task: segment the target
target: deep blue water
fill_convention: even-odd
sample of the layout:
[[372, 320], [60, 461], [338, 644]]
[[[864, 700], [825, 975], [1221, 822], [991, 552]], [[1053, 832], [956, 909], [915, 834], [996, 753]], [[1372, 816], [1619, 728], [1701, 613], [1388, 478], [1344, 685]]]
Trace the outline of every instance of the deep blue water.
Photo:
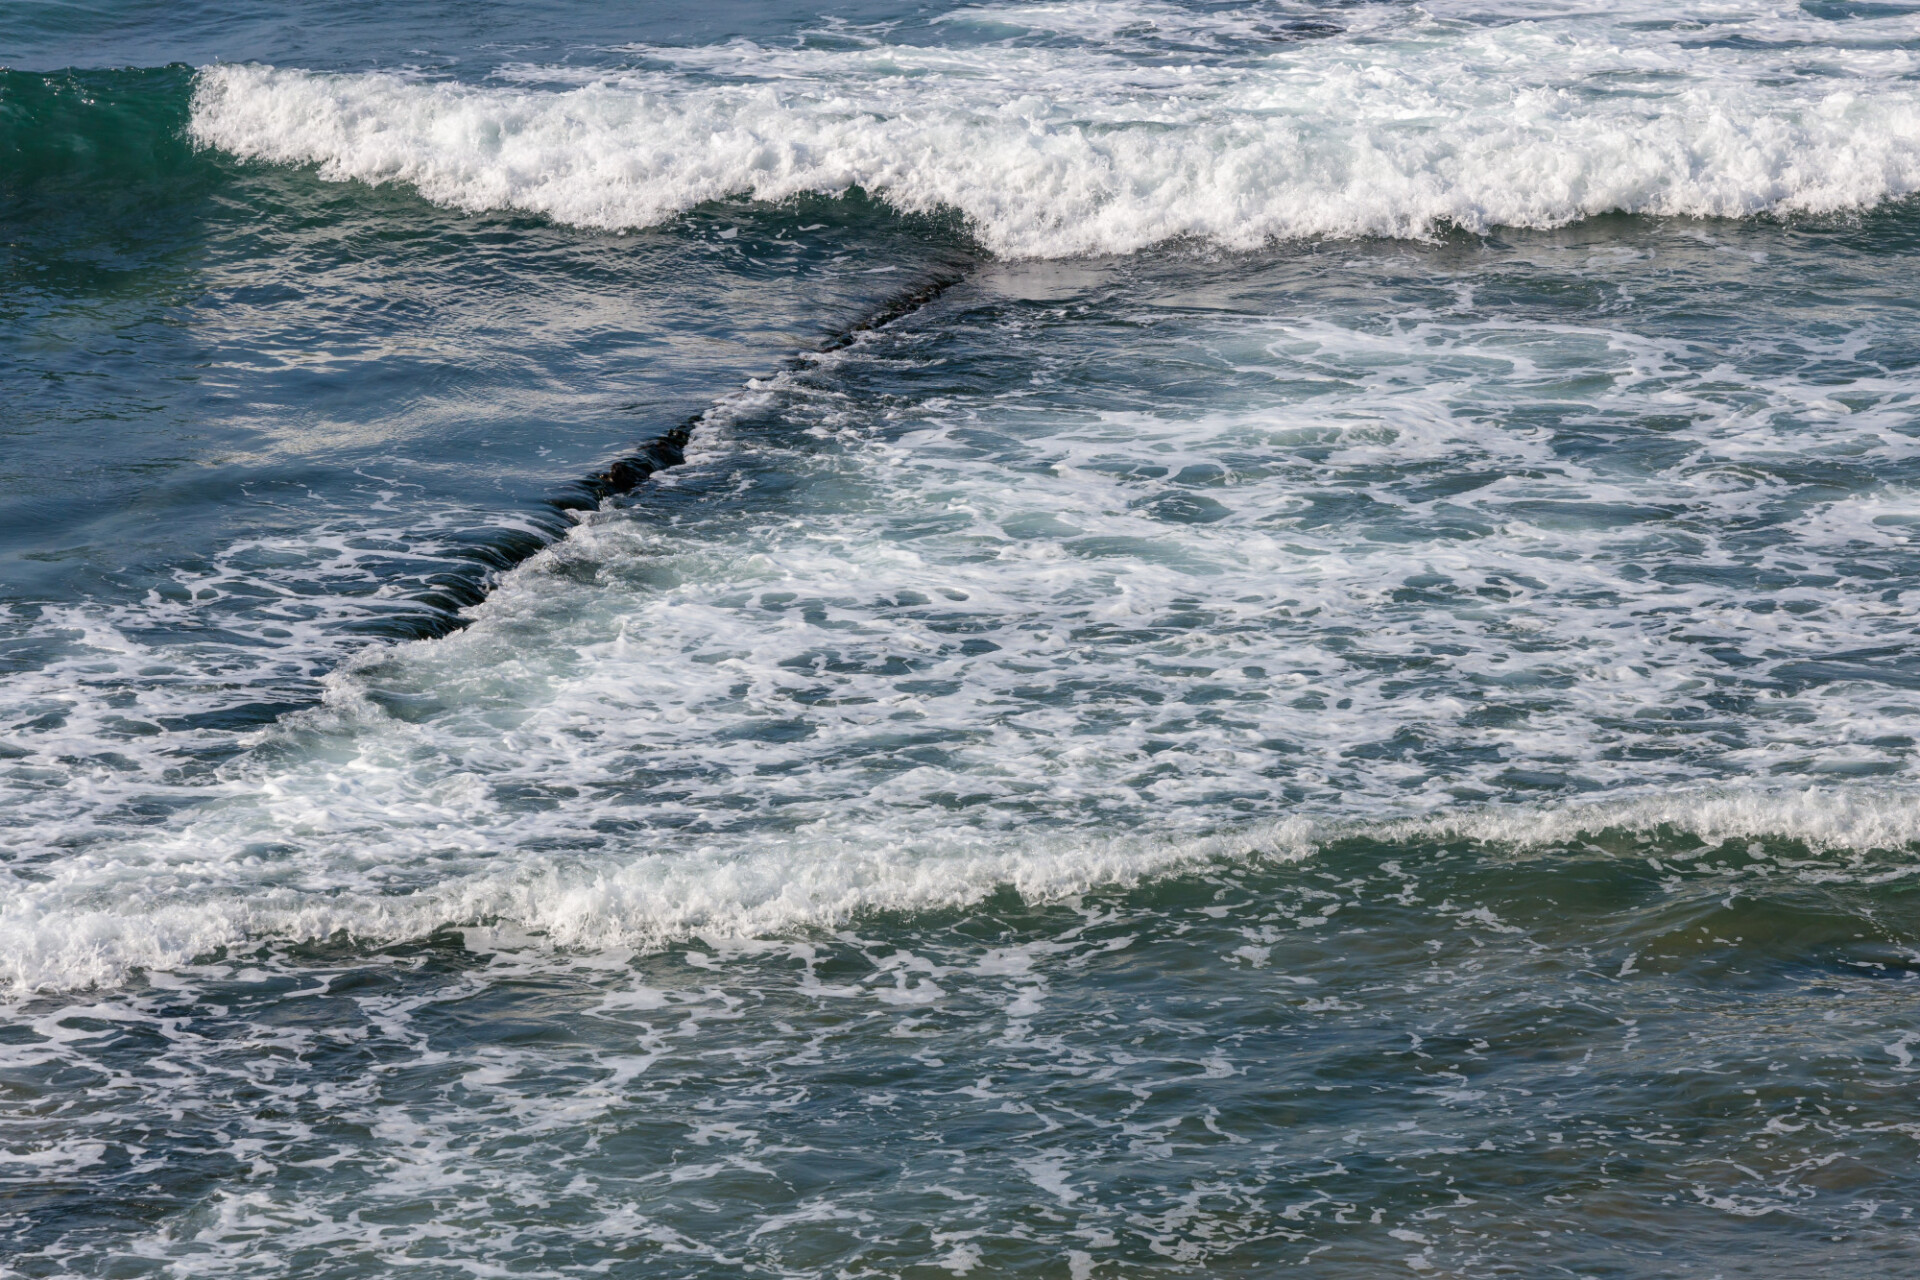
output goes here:
[[279, 14], [226, 5], [25, 5], [0, 16], [0, 1275], [1264, 1276], [1298, 1264], [1338, 1275], [1896, 1275], [1918, 1259], [1920, 663], [1911, 595], [1920, 590], [1920, 11], [1904, 5], [1251, 4], [444, 6], [340, 1]]

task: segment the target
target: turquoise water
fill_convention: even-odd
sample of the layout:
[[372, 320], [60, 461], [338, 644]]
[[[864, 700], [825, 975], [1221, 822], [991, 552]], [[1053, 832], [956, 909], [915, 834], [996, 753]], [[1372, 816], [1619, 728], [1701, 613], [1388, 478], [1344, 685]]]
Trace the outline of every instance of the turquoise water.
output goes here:
[[1917, 1255], [1915, 628], [1920, 14], [1900, 6], [1624, 8], [1129, 3], [604, 12], [338, 5], [293, 19], [200, 8], [42, 6], [0, 23], [0, 439], [1, 1275], [1265, 1275], [1297, 1264], [1349, 1275], [1897, 1275]]

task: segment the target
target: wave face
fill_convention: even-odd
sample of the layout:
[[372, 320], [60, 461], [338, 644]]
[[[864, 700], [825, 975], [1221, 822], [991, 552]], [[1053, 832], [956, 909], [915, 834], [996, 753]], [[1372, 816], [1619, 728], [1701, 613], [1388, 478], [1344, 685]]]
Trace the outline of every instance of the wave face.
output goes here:
[[512, 66], [477, 84], [391, 73], [325, 74], [255, 65], [204, 68], [193, 100], [192, 139], [252, 160], [313, 165], [328, 179], [405, 183], [451, 208], [524, 210], [584, 228], [656, 225], [704, 202], [734, 195], [769, 201], [861, 187], [908, 211], [960, 210], [985, 247], [1012, 258], [1122, 252], [1183, 236], [1241, 249], [1279, 238], [1434, 235], [1443, 228], [1555, 227], [1606, 212], [1720, 218], [1858, 210], [1920, 190], [1920, 16], [1843, 6], [1414, 6], [1190, 9], [1146, 2], [961, 8], [905, 37], [845, 25], [794, 47], [738, 41], [718, 47], [631, 46], [612, 67]]
[[189, 68], [175, 67], [146, 70], [99, 72], [75, 71], [44, 75], [0, 69], [0, 199], [23, 202], [32, 196], [84, 190], [95, 200], [112, 191], [151, 198], [154, 185], [192, 167], [194, 156], [185, 132], [190, 120]]

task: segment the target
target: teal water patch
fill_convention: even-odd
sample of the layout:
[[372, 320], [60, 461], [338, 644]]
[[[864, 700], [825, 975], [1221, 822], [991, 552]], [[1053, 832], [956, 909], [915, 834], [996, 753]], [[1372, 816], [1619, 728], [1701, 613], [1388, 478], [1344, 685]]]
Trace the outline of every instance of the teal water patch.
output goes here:
[[73, 70], [44, 74], [0, 69], [0, 196], [10, 223], [38, 201], [88, 201], [87, 215], [98, 216], [100, 203], [139, 204], [151, 212], [153, 204], [168, 204], [168, 185], [191, 181], [196, 169], [194, 149], [186, 136], [192, 68], [177, 66], [140, 70]]

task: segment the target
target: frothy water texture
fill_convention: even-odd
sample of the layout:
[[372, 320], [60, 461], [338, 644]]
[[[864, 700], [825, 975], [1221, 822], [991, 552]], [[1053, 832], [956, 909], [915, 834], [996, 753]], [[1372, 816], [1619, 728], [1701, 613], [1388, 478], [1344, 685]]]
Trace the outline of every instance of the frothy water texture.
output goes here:
[[624, 67], [507, 66], [481, 86], [387, 72], [322, 74], [252, 65], [211, 68], [198, 81], [191, 133], [196, 142], [254, 159], [315, 164], [326, 178], [406, 182], [434, 201], [465, 209], [517, 208], [589, 228], [650, 226], [706, 201], [741, 194], [768, 201], [863, 186], [906, 211], [961, 210], [986, 248], [1015, 257], [1127, 251], [1183, 235], [1248, 249], [1275, 237], [1432, 235], [1439, 227], [1552, 227], [1607, 211], [1712, 217], [1852, 209], [1920, 189], [1920, 90], [1914, 83], [1920, 20], [1906, 13], [1840, 23], [1789, 6], [1713, 7], [1688, 23], [1664, 5], [1492, 8], [1464, 5], [1193, 9], [1097, 2], [959, 9], [941, 16], [923, 42], [904, 42], [882, 27], [840, 29], [829, 44], [766, 48], [745, 38], [692, 50], [634, 45]]
[[1900, 5], [857, 5], [831, 16], [722, 4], [628, 18], [531, 3], [460, 21], [344, 1], [311, 27], [194, 4], [171, 16], [0, 18], [0, 371], [19, 394], [0, 449], [0, 1275], [1252, 1276], [1299, 1264], [1347, 1275], [1896, 1275], [1916, 1257], [1920, 782], [1914, 595], [1920, 591], [1919, 12]]

